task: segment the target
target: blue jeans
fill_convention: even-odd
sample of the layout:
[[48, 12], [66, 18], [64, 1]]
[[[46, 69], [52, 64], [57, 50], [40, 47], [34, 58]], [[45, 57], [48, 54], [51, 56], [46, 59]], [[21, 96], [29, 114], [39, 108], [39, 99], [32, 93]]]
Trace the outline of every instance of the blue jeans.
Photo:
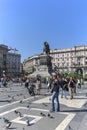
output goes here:
[[74, 87], [74, 94], [76, 94], [76, 84]]
[[60, 111], [59, 99], [58, 98], [59, 94], [57, 92], [53, 92], [52, 97], [52, 106], [51, 111], [55, 111], [55, 106], [54, 101], [56, 98], [56, 111]]
[[63, 94], [66, 99], [66, 89], [64, 88], [62, 88], [61, 94], [61, 98], [63, 98]]

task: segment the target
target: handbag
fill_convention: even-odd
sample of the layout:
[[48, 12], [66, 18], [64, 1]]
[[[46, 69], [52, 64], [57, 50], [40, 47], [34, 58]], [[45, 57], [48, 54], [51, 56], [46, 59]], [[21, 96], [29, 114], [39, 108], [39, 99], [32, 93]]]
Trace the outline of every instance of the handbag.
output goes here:
[[50, 92], [53, 93], [53, 88], [51, 88]]

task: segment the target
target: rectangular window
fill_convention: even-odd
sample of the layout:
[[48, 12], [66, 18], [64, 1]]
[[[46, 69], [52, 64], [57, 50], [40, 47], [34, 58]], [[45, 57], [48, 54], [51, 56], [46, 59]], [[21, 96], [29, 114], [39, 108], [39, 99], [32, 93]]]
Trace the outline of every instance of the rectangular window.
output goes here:
[[69, 58], [67, 58], [67, 61], [69, 61]]
[[69, 56], [69, 54], [66, 55]]
[[67, 68], [69, 65], [69, 63], [67, 63]]
[[64, 61], [62, 64], [62, 67], [64, 67]]
[[73, 60], [73, 57], [71, 57], [71, 60]]
[[58, 62], [58, 66], [59, 68], [59, 64]]
[[77, 59], [77, 62], [80, 62], [81, 58], [79, 56]]

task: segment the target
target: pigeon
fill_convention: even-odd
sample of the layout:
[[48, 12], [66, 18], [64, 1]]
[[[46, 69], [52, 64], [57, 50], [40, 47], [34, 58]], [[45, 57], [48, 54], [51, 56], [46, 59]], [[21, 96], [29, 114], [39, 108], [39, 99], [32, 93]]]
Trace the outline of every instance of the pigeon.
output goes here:
[[50, 114], [48, 114], [48, 117], [50, 117]]
[[27, 108], [29, 108], [29, 105], [27, 105]]
[[48, 112], [48, 115], [47, 116], [52, 119], [55, 117], [51, 116]]
[[15, 110], [15, 112], [14, 110], [15, 114], [18, 114], [18, 111]]
[[11, 103], [11, 100], [7, 100], [8, 103]]
[[14, 110], [15, 114], [19, 115], [21, 118], [22, 116], [21, 112], [15, 110], [15, 112]]
[[49, 117], [52, 119], [54, 119], [54, 117], [52, 116]]
[[27, 120], [27, 125], [30, 126], [30, 122], [31, 121]]
[[25, 95], [23, 98], [26, 99]]
[[12, 90], [12, 88], [9, 89]]
[[22, 117], [22, 115], [19, 111], [19, 116]]
[[20, 97], [21, 96], [24, 94], [20, 93]]
[[45, 117], [47, 116], [45, 114], [41, 112], [40, 115], [44, 116]]
[[12, 98], [10, 97], [12, 96], [8, 95], [9, 98]]
[[14, 100], [14, 96], [12, 96], [13, 101]]
[[23, 103], [22, 99], [21, 101], [20, 99], [20, 103]]
[[4, 122], [7, 124], [6, 127], [7, 128], [9, 128], [11, 125], [13, 123], [8, 120], [9, 119], [3, 118]]
[[3, 118], [3, 119], [5, 123], [9, 123], [10, 121], [4, 117]]
[[85, 96], [87, 97], [87, 92]]
[[73, 130], [70, 125], [69, 126], [69, 130]]
[[19, 94], [16, 95], [19, 96]]
[[51, 101], [51, 98], [49, 98], [49, 101]]
[[49, 106], [47, 104], [43, 103], [41, 103], [45, 106]]
[[6, 127], [7, 129], [11, 126], [12, 122], [9, 122], [7, 126]]

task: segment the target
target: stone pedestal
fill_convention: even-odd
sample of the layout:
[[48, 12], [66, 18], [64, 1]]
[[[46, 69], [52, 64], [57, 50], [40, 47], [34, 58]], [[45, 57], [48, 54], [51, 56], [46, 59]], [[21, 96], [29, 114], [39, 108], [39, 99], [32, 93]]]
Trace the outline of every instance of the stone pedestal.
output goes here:
[[39, 65], [38, 69], [41, 71], [48, 71], [50, 74], [52, 70], [52, 62], [51, 61], [52, 57], [48, 55], [45, 55], [45, 54], [41, 56], [39, 60]]
[[40, 75], [42, 77], [50, 77], [51, 76], [52, 68], [52, 61], [51, 63], [52, 57], [51, 56], [44, 54], [42, 55], [40, 55], [38, 60], [39, 62], [38, 63], [35, 67], [35, 69], [36, 71], [29, 76], [32, 77], [37, 77], [35, 76]]

